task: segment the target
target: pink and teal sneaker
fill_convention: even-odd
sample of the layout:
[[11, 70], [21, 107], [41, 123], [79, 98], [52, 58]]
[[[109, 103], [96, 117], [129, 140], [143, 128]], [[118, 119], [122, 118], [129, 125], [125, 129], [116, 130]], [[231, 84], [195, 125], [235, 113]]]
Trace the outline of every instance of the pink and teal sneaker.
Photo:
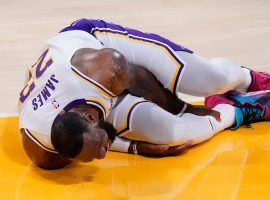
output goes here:
[[218, 95], [213, 95], [205, 98], [205, 105], [212, 108], [219, 104], [227, 104], [231, 105], [235, 107], [235, 116], [236, 120], [235, 124], [231, 127], [232, 131], [242, 125], [249, 127], [251, 123], [263, 121], [270, 121], [270, 90], [252, 92], [245, 94], [240, 93], [236, 90], [232, 90], [224, 94]]
[[[248, 89], [248, 92], [260, 91], [265, 90], [270, 90], [270, 74], [265, 72], [260, 72], [252, 70], [248, 68], [246, 68], [250, 70], [251, 79], [252, 79], [251, 83]], [[245, 68], [244, 66], [243, 68]]]

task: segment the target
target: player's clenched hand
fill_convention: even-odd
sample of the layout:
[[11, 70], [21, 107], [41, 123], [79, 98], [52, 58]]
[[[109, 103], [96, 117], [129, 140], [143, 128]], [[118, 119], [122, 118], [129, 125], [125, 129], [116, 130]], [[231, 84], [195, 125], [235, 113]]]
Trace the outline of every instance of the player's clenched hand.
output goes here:
[[212, 110], [212, 109], [205, 106], [197, 105], [192, 105], [188, 104], [188, 106], [185, 112], [194, 114], [199, 116], [203, 116], [208, 115], [213, 116], [217, 121], [221, 121], [220, 114], [218, 111]]
[[130, 147], [128, 152], [134, 154], [134, 145], [136, 145], [137, 154], [147, 156], [162, 157], [167, 156], [178, 155], [184, 152], [190, 147], [191, 143], [191, 141], [187, 141], [187, 142], [181, 145], [170, 147], [169, 145], [161, 144], [155, 144], [139, 141], [138, 141], [134, 144], [135, 143], [131, 143]]

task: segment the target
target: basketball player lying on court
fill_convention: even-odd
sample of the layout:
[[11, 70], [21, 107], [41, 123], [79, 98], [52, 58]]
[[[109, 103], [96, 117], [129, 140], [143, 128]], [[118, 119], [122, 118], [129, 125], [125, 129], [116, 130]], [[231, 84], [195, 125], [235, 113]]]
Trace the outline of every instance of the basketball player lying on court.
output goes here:
[[[269, 88], [270, 76], [264, 73], [256, 72], [239, 66], [225, 59], [216, 59], [208, 61], [196, 55], [191, 51], [159, 36], [125, 28], [99, 20], [80, 19], [73, 23], [47, 42], [42, 54], [34, 65], [29, 68], [27, 82], [20, 95], [19, 103], [20, 123], [24, 148], [31, 160], [40, 167], [48, 169], [60, 168], [75, 160], [87, 162], [97, 158], [104, 158], [108, 149], [117, 134], [116, 139], [111, 146], [112, 150], [152, 156], [160, 156], [177, 155], [190, 146], [208, 139], [218, 132], [231, 126], [235, 128], [242, 124], [248, 124], [252, 122], [269, 119]], [[224, 97], [216, 96], [209, 97], [205, 103], [214, 110], [201, 106], [193, 106], [186, 103], [177, 98], [177, 91], [198, 96], [205, 96], [217, 93], [222, 93], [234, 88], [247, 92], [265, 90], [255, 94], [241, 95], [231, 92]]]

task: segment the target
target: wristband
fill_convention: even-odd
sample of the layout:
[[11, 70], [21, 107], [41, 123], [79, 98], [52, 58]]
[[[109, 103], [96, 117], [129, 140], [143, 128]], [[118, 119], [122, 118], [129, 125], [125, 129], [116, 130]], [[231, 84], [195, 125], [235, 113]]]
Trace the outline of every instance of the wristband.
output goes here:
[[182, 110], [177, 114], [176, 115], [176, 116], [181, 117], [184, 112], [186, 111], [187, 107], [187, 103], [184, 103]]
[[132, 145], [133, 153], [137, 155], [138, 154], [137, 147], [137, 142], [135, 140]]
[[186, 111], [187, 107], [187, 103], [184, 103], [183, 107], [179, 114], [182, 113], [184, 113]]

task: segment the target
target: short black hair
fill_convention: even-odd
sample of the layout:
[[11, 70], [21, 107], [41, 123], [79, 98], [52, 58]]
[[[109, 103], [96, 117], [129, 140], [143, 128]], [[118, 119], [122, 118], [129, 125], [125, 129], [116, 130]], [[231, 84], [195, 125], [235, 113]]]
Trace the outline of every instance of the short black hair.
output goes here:
[[83, 133], [87, 131], [88, 129], [87, 122], [79, 114], [72, 112], [67, 112], [58, 119], [53, 122], [51, 134], [51, 138], [52, 144], [56, 151], [60, 154], [64, 156], [69, 158], [73, 158], [77, 156], [81, 151], [83, 147]]

